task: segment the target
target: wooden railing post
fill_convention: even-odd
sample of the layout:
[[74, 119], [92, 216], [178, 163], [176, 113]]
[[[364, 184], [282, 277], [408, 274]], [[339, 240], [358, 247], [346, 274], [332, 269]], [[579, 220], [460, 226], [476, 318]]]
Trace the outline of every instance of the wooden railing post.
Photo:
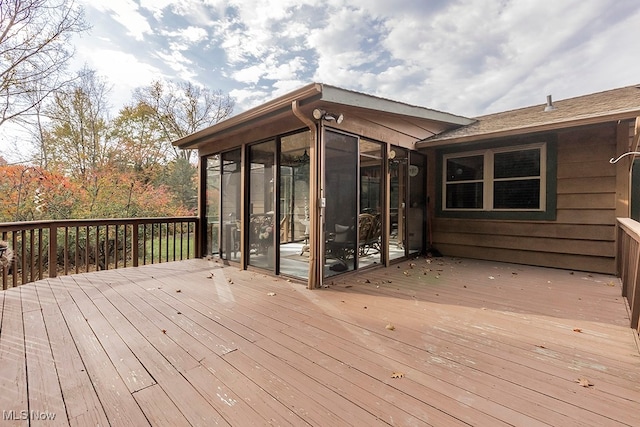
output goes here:
[[137, 222], [134, 222], [132, 226], [132, 264], [134, 267], [138, 267], [139, 251], [139, 226]]
[[622, 296], [627, 300], [630, 311], [630, 326], [639, 333], [640, 331], [640, 228], [640, 223], [629, 218], [618, 218], [617, 222], [618, 234], [618, 253], [617, 253], [619, 269], [618, 273], [621, 279], [622, 285]]
[[49, 277], [57, 277], [57, 226], [55, 223], [51, 223], [49, 227], [49, 249], [48, 253], [49, 255]]

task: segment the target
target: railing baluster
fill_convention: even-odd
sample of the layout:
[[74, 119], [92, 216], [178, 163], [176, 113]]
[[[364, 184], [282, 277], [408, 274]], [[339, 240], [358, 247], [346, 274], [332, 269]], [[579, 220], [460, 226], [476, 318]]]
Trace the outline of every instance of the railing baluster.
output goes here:
[[29, 274], [28, 278], [29, 278], [28, 282], [33, 282], [35, 279], [35, 258], [34, 254], [35, 248], [34, 239], [35, 229], [31, 229], [29, 235], [29, 255], [30, 259], [29, 266]]
[[109, 243], [108, 245], [109, 239], [109, 225], [105, 225], [105, 229], [104, 250], [104, 270], [108, 270], [109, 260]]
[[118, 267], [118, 255], [119, 257], [118, 250], [118, 245], [119, 241], [118, 236], [118, 229], [119, 225], [115, 223], [114, 248], [114, 268], [117, 269]]
[[14, 252], [14, 258], [12, 268], [12, 286], [14, 287], [18, 286], [17, 277], [18, 279], [18, 273], [17, 260], [18, 252], [16, 252], [18, 247], [17, 233], [15, 231], [13, 232], [12, 233], [12, 245]]
[[134, 222], [132, 229], [132, 262], [134, 267], [137, 267], [139, 264], [139, 242], [140, 244], [139, 235], [139, 224]]
[[[13, 264], [12, 264], [2, 268], [2, 289], [5, 290], [8, 288], [9, 275], [9, 271], [13, 266]], [[1, 239], [6, 242], [8, 242], [8, 234], [5, 230], [1, 235]], [[15, 274], [11, 275], [15, 277]]]
[[38, 227], [37, 232], [38, 241], [37, 244], [38, 248], [37, 253], [38, 251], [38, 257], [37, 262], [38, 260], [37, 275], [37, 279], [40, 280], [43, 278], [43, 238], [42, 239], [43, 229]]
[[79, 249], [80, 251], [79, 238], [80, 233], [79, 230], [80, 229], [77, 225], [75, 228], [76, 237], [75, 235], [75, 256], [74, 254], [75, 262], [75, 274], [79, 273]]
[[64, 229], [64, 244], [63, 251], [64, 275], [68, 275], [68, 267], [69, 261], [68, 256], [69, 234], [69, 227], [65, 226]]

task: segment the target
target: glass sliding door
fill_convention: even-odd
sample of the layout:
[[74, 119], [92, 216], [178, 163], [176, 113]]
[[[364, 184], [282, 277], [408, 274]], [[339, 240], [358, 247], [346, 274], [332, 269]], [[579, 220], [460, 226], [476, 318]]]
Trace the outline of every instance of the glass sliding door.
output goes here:
[[275, 263], [275, 243], [277, 234], [280, 227], [276, 220], [274, 203], [275, 197], [275, 140], [249, 146], [248, 154], [249, 168], [248, 221], [248, 264], [257, 267], [274, 269]]
[[408, 171], [409, 189], [409, 200], [407, 214], [407, 248], [409, 254], [422, 252], [425, 247], [426, 236], [425, 232], [426, 228], [425, 214], [426, 210], [426, 160], [424, 156], [416, 152], [410, 152]]
[[326, 201], [324, 220], [325, 245], [324, 262], [324, 277], [355, 269], [357, 265], [358, 225], [357, 221], [358, 215], [358, 138], [327, 130], [324, 135], [324, 197]]
[[390, 151], [389, 158], [390, 200], [390, 233], [388, 242], [389, 246], [389, 259], [392, 260], [406, 256], [406, 212], [407, 182], [408, 150], [393, 146]]
[[206, 158], [206, 168], [205, 203], [206, 230], [205, 255], [211, 255], [218, 254], [220, 249], [220, 192], [221, 172], [220, 155], [217, 154]]
[[360, 151], [359, 171], [360, 183], [360, 199], [358, 221], [358, 268], [381, 263], [382, 259], [381, 245], [382, 241], [382, 228], [383, 172], [383, 144], [365, 140], [361, 140], [359, 145]]
[[220, 185], [221, 193], [221, 218], [222, 228], [220, 236], [220, 258], [227, 260], [239, 261], [242, 248], [240, 240], [241, 200], [241, 149], [237, 149], [232, 151], [221, 154], [221, 181]]
[[310, 207], [309, 203], [310, 187], [310, 159], [309, 154], [311, 135], [310, 131], [306, 131], [280, 138], [280, 178], [279, 211], [280, 237], [279, 251], [280, 255], [280, 273], [301, 278], [308, 278], [309, 268]]

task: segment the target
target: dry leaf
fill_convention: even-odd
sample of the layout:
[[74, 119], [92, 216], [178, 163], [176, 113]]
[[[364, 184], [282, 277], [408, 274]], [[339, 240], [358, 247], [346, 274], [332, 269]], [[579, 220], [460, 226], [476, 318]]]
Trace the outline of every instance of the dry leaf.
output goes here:
[[574, 381], [580, 385], [580, 386], [588, 388], [589, 387], [594, 385], [587, 379], [585, 378], [579, 378]]
[[582, 333], [582, 330], [579, 328], [574, 328], [573, 331], [578, 333]]
[[394, 372], [391, 374], [391, 378], [402, 378], [404, 377], [404, 373], [400, 372]]
[[386, 325], [386, 329], [389, 330], [393, 331], [394, 329], [395, 331], [395, 326], [390, 323]]
[[177, 293], [181, 293], [181, 289], [177, 289], [176, 292]]
[[167, 330], [166, 332], [166, 329], [162, 329], [162, 333], [165, 334], [166, 334]]
[[274, 292], [270, 292], [266, 294], [269, 296], [274, 296], [277, 294]]
[[535, 346], [542, 349], [546, 349], [547, 348], [543, 345], [537, 345]]

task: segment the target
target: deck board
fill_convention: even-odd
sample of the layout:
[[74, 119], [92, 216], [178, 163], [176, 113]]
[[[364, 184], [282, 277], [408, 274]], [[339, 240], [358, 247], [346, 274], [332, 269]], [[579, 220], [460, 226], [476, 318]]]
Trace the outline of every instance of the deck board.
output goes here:
[[[50, 278], [0, 292], [0, 405], [18, 416], [27, 409], [56, 414], [55, 423], [41, 421], [41, 425], [143, 425], [166, 426], [195, 425], [435, 426], [450, 425], [605, 426], [636, 425], [640, 408], [640, 353], [617, 278], [605, 275], [454, 258], [416, 258], [385, 269], [372, 269], [327, 280], [325, 289], [310, 291], [301, 283], [206, 260], [192, 260]], [[581, 388], [576, 379], [587, 378], [593, 386]], [[26, 425], [25, 419], [1, 424]], [[403, 373], [403, 378], [392, 378], [392, 373]]]
[[20, 289], [14, 288], [3, 292], [3, 303], [2, 320], [0, 332], [0, 377], [2, 381], [0, 385], [0, 407], [4, 411], [2, 416], [9, 415], [4, 421], [9, 426], [26, 425], [26, 421], [20, 420], [21, 411], [28, 410], [27, 379], [26, 374], [24, 330], [22, 319], [22, 310], [20, 294]]

